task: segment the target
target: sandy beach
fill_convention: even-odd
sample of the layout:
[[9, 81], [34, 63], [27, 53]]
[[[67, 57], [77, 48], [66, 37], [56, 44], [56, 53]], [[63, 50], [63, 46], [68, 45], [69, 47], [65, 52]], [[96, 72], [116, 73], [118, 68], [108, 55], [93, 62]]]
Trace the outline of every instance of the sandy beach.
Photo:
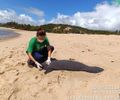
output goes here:
[[[57, 62], [51, 66], [54, 70], [51, 71], [46, 74], [46, 70], [39, 71], [37, 68], [32, 68], [28, 67], [27, 62], [26, 64], [28, 58], [25, 51], [28, 45], [29, 40], [34, 36], [35, 36], [36, 32], [27, 31], [12, 29], [14, 31], [20, 34], [20, 36], [0, 42], [0, 100], [119, 100], [120, 96], [120, 35], [98, 35], [76, 34], [62, 34], [46, 33], [49, 39], [51, 44], [55, 47], [52, 57], [57, 59]], [[113, 98], [115, 99], [109, 99], [109, 97]]]

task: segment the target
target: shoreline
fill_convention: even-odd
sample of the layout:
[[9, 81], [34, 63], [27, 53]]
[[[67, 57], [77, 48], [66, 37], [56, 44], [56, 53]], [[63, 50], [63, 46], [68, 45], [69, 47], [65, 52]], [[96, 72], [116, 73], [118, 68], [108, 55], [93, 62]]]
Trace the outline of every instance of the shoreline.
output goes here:
[[0, 37], [0, 42], [8, 40], [19, 37], [21, 34], [16, 31], [17, 29], [8, 28], [4, 27], [0, 27], [0, 29], [5, 30], [12, 31], [14, 33], [12, 34], [4, 37]]

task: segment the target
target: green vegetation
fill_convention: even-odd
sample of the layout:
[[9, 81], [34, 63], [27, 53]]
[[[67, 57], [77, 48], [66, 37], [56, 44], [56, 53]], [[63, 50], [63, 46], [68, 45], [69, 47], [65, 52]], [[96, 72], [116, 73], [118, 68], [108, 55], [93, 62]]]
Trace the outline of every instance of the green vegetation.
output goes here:
[[25, 30], [34, 31], [38, 29], [40, 27], [38, 26], [31, 26], [29, 23], [28, 25], [24, 24], [19, 24], [15, 22], [10, 22], [3, 24], [1, 22], [0, 26], [2, 27], [6, 27], [16, 29], [20, 29]]
[[104, 34], [108, 35], [113, 34], [120, 35], [120, 31], [106, 31], [96, 30], [92, 30], [76, 26], [61, 24], [48, 24], [39, 26], [35, 26], [28, 24], [29, 25], [23, 24], [19, 24], [15, 22], [10, 22], [3, 24], [1, 23], [0, 25], [1, 27], [5, 27], [19, 29], [31, 31], [38, 31], [36, 30], [40, 27], [45, 30], [47, 31], [45, 32], [54, 33], [63, 33], [70, 34], [68, 33], [81, 34]]

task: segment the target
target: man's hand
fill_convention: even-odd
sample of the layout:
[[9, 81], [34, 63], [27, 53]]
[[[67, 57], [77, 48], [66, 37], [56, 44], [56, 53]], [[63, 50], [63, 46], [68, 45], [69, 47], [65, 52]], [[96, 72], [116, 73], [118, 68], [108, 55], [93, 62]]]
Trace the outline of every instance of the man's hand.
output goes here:
[[35, 63], [38, 69], [42, 69], [42, 65], [36, 61]]
[[47, 61], [46, 59], [46, 64], [49, 65], [50, 65], [51, 61], [50, 57], [48, 57]]

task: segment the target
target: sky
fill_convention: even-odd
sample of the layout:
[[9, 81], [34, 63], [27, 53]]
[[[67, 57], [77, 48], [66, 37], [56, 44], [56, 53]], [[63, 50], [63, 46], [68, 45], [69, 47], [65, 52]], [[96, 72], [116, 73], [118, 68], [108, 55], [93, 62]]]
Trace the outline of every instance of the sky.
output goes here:
[[120, 17], [119, 19], [120, 13], [120, 0], [58, 0], [60, 1], [54, 0], [0, 0], [0, 23], [4, 23], [12, 21], [18, 22], [18, 23], [22, 24], [41, 25], [50, 23], [61, 24], [66, 24], [84, 27], [85, 28], [103, 30], [120, 30]]

